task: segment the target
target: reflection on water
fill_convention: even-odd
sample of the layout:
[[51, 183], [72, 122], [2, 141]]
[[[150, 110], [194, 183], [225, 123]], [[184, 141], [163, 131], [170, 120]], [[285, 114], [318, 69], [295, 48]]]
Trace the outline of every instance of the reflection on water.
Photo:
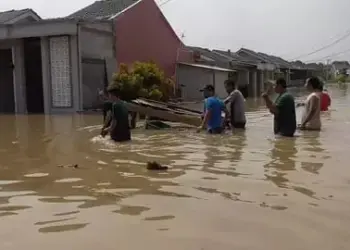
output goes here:
[[[0, 145], [0, 236], [2, 249], [34, 249], [39, 247], [57, 249], [117, 249], [170, 249], [301, 249], [348, 249], [349, 241], [350, 173], [348, 169], [347, 148], [350, 142], [350, 114], [348, 108], [350, 102], [347, 87], [334, 86], [327, 88], [333, 98], [333, 106], [330, 112], [323, 114], [323, 132], [302, 132], [295, 138], [275, 138], [272, 133], [272, 118], [263, 107], [260, 100], [247, 100], [248, 128], [233, 135], [216, 136], [196, 133], [194, 129], [175, 128], [169, 131], [154, 131], [134, 130], [132, 142], [118, 145], [98, 136], [100, 115], [30, 116], [0, 116], [0, 129], [2, 133]], [[170, 167], [167, 172], [150, 172], [145, 167], [147, 161], [156, 161]], [[305, 98], [300, 91], [297, 98]], [[77, 168], [69, 167], [76, 164]]]

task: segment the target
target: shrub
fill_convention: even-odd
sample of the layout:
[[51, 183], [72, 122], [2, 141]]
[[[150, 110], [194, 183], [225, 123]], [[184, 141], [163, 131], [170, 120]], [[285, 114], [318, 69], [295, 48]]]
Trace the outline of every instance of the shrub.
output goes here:
[[343, 74], [339, 74], [336, 78], [336, 81], [342, 83], [343, 83], [347, 82], [348, 78], [347, 75]]
[[120, 65], [119, 72], [113, 75], [113, 80], [109, 87], [110, 88], [119, 88], [122, 100], [129, 101], [141, 97], [159, 101], [168, 101], [174, 91], [174, 81], [164, 76], [164, 72], [155, 64], [151, 62], [146, 63], [142, 62], [135, 62], [130, 69], [127, 65], [123, 64]]

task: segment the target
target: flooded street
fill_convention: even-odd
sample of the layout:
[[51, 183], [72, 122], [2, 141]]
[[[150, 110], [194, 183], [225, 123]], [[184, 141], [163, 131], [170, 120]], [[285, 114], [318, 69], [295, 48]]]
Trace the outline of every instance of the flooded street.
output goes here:
[[[100, 131], [101, 115], [29, 116], [0, 116], [0, 250], [25, 249], [70, 249], [79, 250], [112, 249], [225, 250], [241, 249], [258, 250], [281, 249], [285, 250], [310, 249], [327, 250], [350, 249], [350, 171], [349, 167], [350, 123], [350, 89], [334, 86], [328, 88], [333, 99], [331, 111], [323, 115], [323, 129], [321, 133], [303, 132], [293, 139], [275, 139], [272, 132], [272, 116], [263, 108], [261, 101], [248, 101], [248, 129], [233, 136], [214, 136], [203, 133], [197, 134], [195, 129], [174, 129], [166, 131], [147, 131], [140, 129], [133, 131], [133, 142], [117, 145], [97, 137]], [[151, 172], [146, 170], [145, 163], [154, 160], [170, 167], [168, 172]], [[78, 164], [78, 168], [60, 167], [72, 164]]]

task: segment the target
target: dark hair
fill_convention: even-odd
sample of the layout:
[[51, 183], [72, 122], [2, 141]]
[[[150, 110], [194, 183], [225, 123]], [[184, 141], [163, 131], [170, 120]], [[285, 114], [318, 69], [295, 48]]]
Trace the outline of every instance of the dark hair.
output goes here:
[[287, 84], [285, 79], [283, 78], [278, 78], [276, 81], [276, 85], [279, 85], [283, 87], [283, 88], [287, 88]]
[[236, 87], [235, 86], [236, 84], [234, 80], [232, 79], [228, 79], [226, 80], [225, 80], [224, 84], [228, 86]]
[[112, 95], [116, 97], [120, 97], [120, 92], [119, 88], [114, 87], [112, 88], [108, 88], [107, 92]]
[[319, 91], [322, 85], [321, 82], [318, 77], [313, 77], [309, 78], [309, 79], [307, 83], [311, 85], [313, 89], [318, 89]]
[[202, 91], [207, 90], [205, 91], [210, 91], [215, 92], [215, 87], [213, 85], [209, 84], [207, 85], [202, 89], [200, 90]]

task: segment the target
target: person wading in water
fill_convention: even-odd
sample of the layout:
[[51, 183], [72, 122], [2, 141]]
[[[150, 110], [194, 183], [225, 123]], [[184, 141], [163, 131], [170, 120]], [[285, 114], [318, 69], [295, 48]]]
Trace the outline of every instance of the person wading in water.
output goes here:
[[318, 89], [317, 90], [319, 93], [320, 100], [321, 102], [321, 111], [328, 111], [329, 108], [331, 104], [331, 98], [329, 94], [324, 90], [324, 84], [322, 83], [320, 83], [320, 85]]
[[229, 110], [230, 112], [230, 124], [232, 129], [245, 129], [246, 122], [245, 109], [245, 99], [242, 93], [237, 88], [236, 83], [232, 80], [226, 80], [224, 84], [225, 84], [225, 88], [227, 92], [229, 95], [224, 101], [225, 105], [229, 104], [230, 108]]
[[110, 133], [111, 139], [116, 142], [131, 141], [131, 136], [129, 122], [129, 118], [128, 111], [123, 101], [119, 97], [119, 90], [116, 88], [112, 88], [108, 90], [109, 98], [112, 102], [111, 119], [111, 124], [107, 127], [102, 130], [101, 134], [103, 137]]
[[274, 134], [289, 137], [293, 137], [297, 127], [296, 122], [296, 118], [295, 103], [294, 98], [291, 94], [287, 92], [287, 86], [286, 81], [282, 78], [278, 78], [275, 84], [274, 90], [278, 95], [277, 99], [273, 103], [269, 97], [269, 91], [262, 94], [262, 98], [265, 100], [266, 106], [269, 110], [274, 116]]
[[311, 77], [306, 81], [306, 85], [305, 85], [308, 91], [311, 92], [307, 98], [305, 103], [305, 107], [304, 112], [302, 116], [301, 125], [300, 123], [299, 127], [301, 130], [321, 130], [321, 119], [320, 115], [321, 109], [321, 104], [320, 95], [319, 91], [321, 84], [320, 80], [316, 77]]
[[213, 85], [207, 85], [200, 91], [202, 91], [205, 99], [204, 102], [204, 114], [202, 122], [197, 131], [199, 132], [205, 128], [207, 129], [208, 133], [215, 134], [220, 134], [222, 133], [224, 129], [224, 125], [222, 117], [222, 111], [226, 112], [225, 113], [225, 117], [226, 119], [230, 116], [223, 102], [215, 96], [215, 89]]

